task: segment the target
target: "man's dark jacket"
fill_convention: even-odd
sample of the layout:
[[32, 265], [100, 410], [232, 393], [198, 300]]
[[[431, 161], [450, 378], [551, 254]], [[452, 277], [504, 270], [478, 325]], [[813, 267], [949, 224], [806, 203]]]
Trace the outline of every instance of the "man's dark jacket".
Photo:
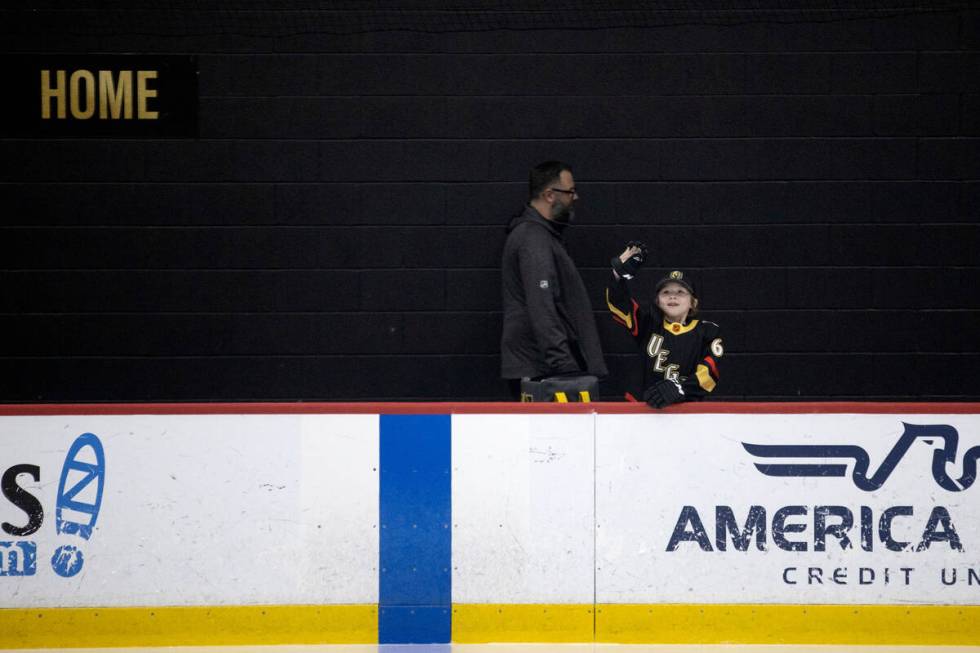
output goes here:
[[603, 376], [607, 374], [590, 301], [584, 284], [573, 262], [566, 251], [560, 231], [553, 223], [545, 219], [532, 206], [527, 206], [523, 214], [514, 218], [509, 225], [502, 261], [503, 329], [501, 344], [501, 376], [510, 379], [579, 373]]

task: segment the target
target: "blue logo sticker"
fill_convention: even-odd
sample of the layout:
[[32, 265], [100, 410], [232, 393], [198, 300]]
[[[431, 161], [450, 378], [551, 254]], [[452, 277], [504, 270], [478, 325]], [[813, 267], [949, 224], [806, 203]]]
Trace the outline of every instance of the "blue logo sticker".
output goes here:
[[77, 574], [81, 569], [84, 563], [84, 557], [82, 552], [72, 545], [62, 545], [56, 549], [51, 561], [53, 570], [60, 576], [65, 577], [71, 577]]

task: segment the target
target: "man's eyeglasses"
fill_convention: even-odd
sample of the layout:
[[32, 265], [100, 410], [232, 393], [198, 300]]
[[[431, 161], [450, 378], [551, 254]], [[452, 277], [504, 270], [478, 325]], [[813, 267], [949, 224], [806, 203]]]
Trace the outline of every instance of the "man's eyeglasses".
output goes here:
[[553, 188], [549, 188], [548, 190], [565, 194], [574, 195], [578, 195], [577, 190], [574, 188], [566, 190], [566, 189]]

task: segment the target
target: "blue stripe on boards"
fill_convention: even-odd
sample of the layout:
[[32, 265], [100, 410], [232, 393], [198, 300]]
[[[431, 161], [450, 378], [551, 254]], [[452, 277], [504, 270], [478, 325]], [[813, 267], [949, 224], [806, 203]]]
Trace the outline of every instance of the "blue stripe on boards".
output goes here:
[[451, 419], [449, 415], [380, 415], [380, 576], [379, 643], [448, 643], [451, 637]]

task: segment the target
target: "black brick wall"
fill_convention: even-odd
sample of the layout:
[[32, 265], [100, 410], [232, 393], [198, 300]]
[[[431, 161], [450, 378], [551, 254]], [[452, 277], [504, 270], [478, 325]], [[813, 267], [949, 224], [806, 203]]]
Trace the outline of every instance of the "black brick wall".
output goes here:
[[426, 3], [402, 2], [402, 11], [372, 13], [373, 2], [339, 2], [373, 30], [317, 30], [318, 22], [337, 18], [318, 3], [174, 2], [165, 10], [134, 9], [130, 3], [50, 2], [0, 11], [0, 53], [16, 55], [102, 53], [192, 54], [199, 62], [199, 139], [158, 140], [0, 138], [0, 402], [73, 401], [503, 399], [507, 389], [497, 377], [500, 320], [498, 265], [506, 221], [524, 202], [527, 168], [542, 159], [561, 158], [573, 163], [583, 199], [568, 245], [590, 288], [611, 371], [603, 391], [613, 398], [640, 375], [630, 342], [601, 310], [606, 261], [632, 238], [651, 244], [654, 263], [647, 284], [666, 269], [685, 268], [701, 278], [704, 315], [723, 325], [727, 350], [719, 399], [980, 400], [980, 136], [980, 11], [965, 9], [820, 17], [704, 12], [709, 19], [602, 27], [603, 11], [592, 10], [597, 29], [491, 29], [465, 21], [394, 30]]

